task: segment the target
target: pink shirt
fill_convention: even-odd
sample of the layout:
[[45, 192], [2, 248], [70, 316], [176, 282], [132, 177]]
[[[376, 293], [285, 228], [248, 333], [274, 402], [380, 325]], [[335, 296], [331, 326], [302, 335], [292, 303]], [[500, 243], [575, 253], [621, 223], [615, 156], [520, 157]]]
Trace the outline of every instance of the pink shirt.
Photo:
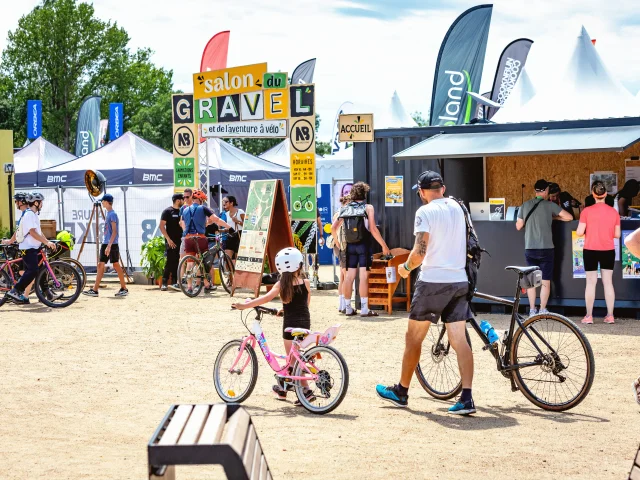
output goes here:
[[585, 239], [584, 248], [588, 250], [606, 251], [615, 249], [614, 243], [615, 227], [620, 225], [620, 217], [617, 211], [604, 203], [598, 203], [584, 209], [580, 216], [580, 223], [586, 224]]

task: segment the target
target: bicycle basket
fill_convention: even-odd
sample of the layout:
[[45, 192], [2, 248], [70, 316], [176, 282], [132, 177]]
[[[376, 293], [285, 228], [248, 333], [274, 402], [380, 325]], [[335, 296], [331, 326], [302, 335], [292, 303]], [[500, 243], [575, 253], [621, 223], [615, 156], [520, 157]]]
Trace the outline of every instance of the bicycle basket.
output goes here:
[[520, 284], [521, 288], [526, 289], [538, 287], [542, 284], [542, 273], [539, 269], [531, 272], [527, 274], [523, 275]]

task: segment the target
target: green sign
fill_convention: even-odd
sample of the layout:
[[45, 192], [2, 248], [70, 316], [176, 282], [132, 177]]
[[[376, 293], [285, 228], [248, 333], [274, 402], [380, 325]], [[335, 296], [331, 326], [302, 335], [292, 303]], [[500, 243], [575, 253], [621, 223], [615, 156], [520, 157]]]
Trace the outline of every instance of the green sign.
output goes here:
[[287, 73], [265, 73], [263, 76], [263, 84], [265, 89], [281, 89], [286, 88], [287, 84]]
[[194, 158], [174, 158], [174, 187], [183, 188], [191, 187], [191, 188], [195, 187], [195, 162]]
[[291, 208], [291, 214], [292, 220], [316, 220], [318, 215], [317, 210], [316, 186], [290, 186], [291, 196], [291, 200], [290, 204]]
[[275, 190], [276, 190], [277, 180], [261, 180], [251, 182], [247, 200], [243, 230], [246, 231], [256, 231], [267, 232], [269, 227], [271, 216]]
[[217, 98], [206, 98], [204, 99], [200, 99], [195, 101], [195, 124], [210, 123], [218, 123], [217, 102]]

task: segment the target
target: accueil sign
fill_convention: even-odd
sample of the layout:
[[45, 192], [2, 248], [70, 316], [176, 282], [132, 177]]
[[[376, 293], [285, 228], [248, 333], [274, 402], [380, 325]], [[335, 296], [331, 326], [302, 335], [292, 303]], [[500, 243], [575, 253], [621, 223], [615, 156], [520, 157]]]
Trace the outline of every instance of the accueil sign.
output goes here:
[[347, 115], [339, 115], [339, 142], [374, 142], [374, 135], [373, 114], [349, 114]]

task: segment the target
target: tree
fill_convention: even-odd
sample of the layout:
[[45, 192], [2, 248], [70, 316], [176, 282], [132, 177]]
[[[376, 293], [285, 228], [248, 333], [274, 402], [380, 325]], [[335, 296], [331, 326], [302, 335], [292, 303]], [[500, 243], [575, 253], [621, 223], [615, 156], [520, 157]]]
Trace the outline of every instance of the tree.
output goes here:
[[[43, 103], [43, 136], [68, 151], [73, 143], [75, 132], [75, 123], [80, 105], [85, 97], [95, 94], [102, 96], [102, 118], [107, 118], [109, 102], [123, 102], [125, 110], [125, 130], [129, 121], [144, 108], [151, 108], [160, 97], [172, 91], [172, 72], [156, 67], [150, 62], [151, 50], [142, 48], [132, 53], [128, 47], [129, 35], [115, 23], [105, 22], [95, 17], [93, 5], [72, 0], [43, 0], [42, 4], [20, 19], [16, 30], [8, 33], [8, 43], [0, 62], [0, 97], [7, 98], [8, 106], [4, 109], [0, 104], [0, 124], [6, 126], [10, 121], [18, 145], [23, 141], [26, 122], [26, 100], [39, 98]], [[134, 123], [134, 128], [142, 128]]]
[[165, 93], [158, 97], [153, 105], [143, 106], [130, 118], [129, 125], [129, 130], [150, 142], [172, 153], [173, 130], [172, 132], [172, 98], [171, 93]]
[[411, 116], [418, 125], [418, 126], [422, 127], [429, 126], [428, 118], [429, 116], [429, 111], [427, 114], [427, 119], [426, 119], [422, 116], [422, 112], [416, 112], [418, 111], [411, 113]]

